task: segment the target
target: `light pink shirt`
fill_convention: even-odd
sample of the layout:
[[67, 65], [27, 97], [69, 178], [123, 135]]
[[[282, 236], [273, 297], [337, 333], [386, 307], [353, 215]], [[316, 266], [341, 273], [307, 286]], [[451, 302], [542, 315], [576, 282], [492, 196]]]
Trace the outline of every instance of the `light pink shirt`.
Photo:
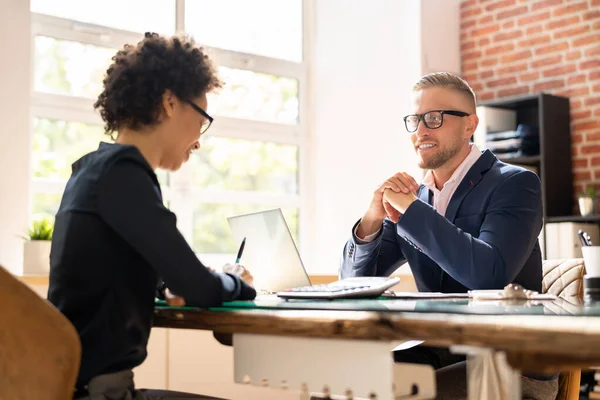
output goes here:
[[450, 201], [457, 188], [473, 165], [474, 165], [481, 155], [481, 151], [474, 145], [471, 145], [471, 150], [467, 156], [454, 172], [449, 179], [443, 186], [441, 190], [436, 189], [433, 173], [429, 169], [421, 183], [431, 190], [433, 194], [433, 208], [437, 210], [441, 215], [445, 215], [447, 209]]
[[[427, 173], [421, 183], [433, 192], [433, 208], [437, 210], [441, 215], [445, 215], [449, 203], [458, 186], [471, 168], [474, 165], [481, 155], [481, 151], [473, 144], [469, 153], [463, 161], [457, 168], [451, 176], [449, 180], [445, 183], [441, 190], [436, 189], [433, 173], [430, 169]], [[359, 240], [359, 244], [369, 243], [375, 239], [379, 233], [379, 232], [369, 235], [363, 239], [356, 236]], [[354, 233], [356, 234], [356, 229]]]

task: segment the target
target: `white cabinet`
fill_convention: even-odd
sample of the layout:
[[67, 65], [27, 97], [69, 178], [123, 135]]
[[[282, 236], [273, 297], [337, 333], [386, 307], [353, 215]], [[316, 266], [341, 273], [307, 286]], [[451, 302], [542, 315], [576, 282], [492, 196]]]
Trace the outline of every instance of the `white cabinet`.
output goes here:
[[578, 258], [582, 258], [581, 244], [577, 235], [579, 228], [589, 234], [593, 243], [599, 243], [600, 234], [598, 225], [592, 224], [569, 222], [561, 222], [559, 223], [546, 223], [545, 228], [546, 251], [544, 259], [555, 259]]

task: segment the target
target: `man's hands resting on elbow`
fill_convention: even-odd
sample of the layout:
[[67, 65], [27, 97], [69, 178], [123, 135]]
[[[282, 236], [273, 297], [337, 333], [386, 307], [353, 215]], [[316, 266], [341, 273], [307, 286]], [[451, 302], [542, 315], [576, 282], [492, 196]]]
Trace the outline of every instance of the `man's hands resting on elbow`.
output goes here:
[[384, 219], [387, 217], [394, 222], [398, 222], [399, 217], [403, 214], [413, 201], [417, 198], [415, 192], [419, 186], [415, 179], [405, 172], [400, 172], [389, 178], [375, 191], [369, 208], [361, 220], [356, 233], [359, 238], [364, 238], [377, 232], [380, 230]]

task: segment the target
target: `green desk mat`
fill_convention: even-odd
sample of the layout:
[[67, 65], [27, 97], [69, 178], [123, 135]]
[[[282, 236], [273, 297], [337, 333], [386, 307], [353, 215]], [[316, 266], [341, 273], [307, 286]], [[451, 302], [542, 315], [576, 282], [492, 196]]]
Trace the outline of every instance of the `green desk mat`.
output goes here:
[[[302, 300], [284, 300], [274, 296], [260, 296], [252, 301], [242, 301], [224, 302], [221, 307], [208, 308], [212, 311], [269, 310], [314, 310], [347, 311], [407, 312], [432, 313], [472, 314], [481, 315], [554, 315], [577, 316], [600, 316], [600, 303], [588, 305], [571, 303], [563, 299], [525, 302], [471, 301], [467, 299], [400, 299], [392, 297], [381, 297], [373, 299]], [[192, 307], [170, 307], [163, 301], [157, 301], [156, 308], [162, 308], [184, 310], [193, 310], [198, 308]]]

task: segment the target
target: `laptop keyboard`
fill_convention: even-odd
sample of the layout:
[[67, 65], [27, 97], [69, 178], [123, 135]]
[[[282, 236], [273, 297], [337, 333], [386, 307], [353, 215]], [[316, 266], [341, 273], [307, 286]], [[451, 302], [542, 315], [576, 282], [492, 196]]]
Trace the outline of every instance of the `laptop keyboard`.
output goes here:
[[327, 284], [304, 286], [288, 289], [277, 293], [278, 296], [283, 298], [324, 299], [342, 298], [365, 297], [376, 297], [382, 294], [386, 290], [399, 282], [399, 278], [379, 277], [356, 277], [354, 278], [348, 278]]

